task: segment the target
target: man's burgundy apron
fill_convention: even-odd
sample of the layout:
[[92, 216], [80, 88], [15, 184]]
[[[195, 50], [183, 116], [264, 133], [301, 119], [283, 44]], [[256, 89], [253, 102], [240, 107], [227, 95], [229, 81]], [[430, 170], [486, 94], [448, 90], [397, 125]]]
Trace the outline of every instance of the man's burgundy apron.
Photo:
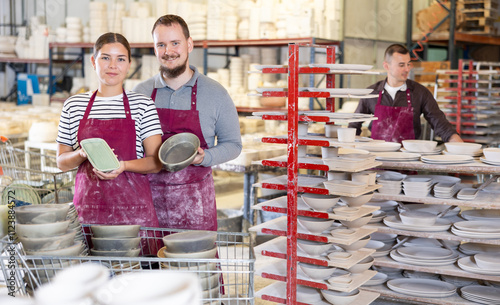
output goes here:
[[[160, 225], [159, 227], [196, 230], [217, 230], [217, 215], [214, 184], [211, 167], [207, 167], [191, 165], [180, 171], [176, 172], [170, 172], [163, 170], [159, 173], [148, 175], [151, 185], [153, 200]], [[197, 81], [192, 88], [191, 101], [191, 110], [178, 110], [162, 108], [157, 109], [163, 132], [162, 142], [178, 133], [189, 132], [197, 135], [200, 140], [201, 149], [209, 149], [203, 135], [197, 109]], [[155, 88], [152, 93], [151, 98], [155, 101], [157, 89]]]
[[374, 115], [378, 120], [373, 121], [371, 131], [371, 138], [379, 140], [384, 140], [390, 142], [396, 142], [400, 143], [404, 140], [409, 139], [415, 139], [415, 136], [413, 122], [413, 108], [411, 104], [410, 93], [409, 89], [406, 90], [407, 103], [407, 107], [396, 107], [381, 105], [382, 96], [384, 91], [380, 92], [375, 108]]
[[[144, 227], [158, 227], [158, 220], [154, 207], [147, 175], [125, 171], [113, 180], [100, 180], [93, 171], [93, 165], [86, 159], [79, 167], [75, 179], [75, 187], [74, 204], [78, 212], [80, 222], [87, 224], [105, 224], [109, 225], [138, 224]], [[129, 102], [125, 91], [123, 91], [123, 100], [126, 117], [125, 119], [88, 119], [96, 96], [97, 90], [92, 96], [89, 102], [84, 115], [79, 125], [77, 138], [79, 142], [89, 138], [101, 138], [105, 140], [120, 160], [124, 161], [137, 159], [135, 122], [131, 116]], [[154, 246], [146, 252], [144, 245], [145, 241], [143, 238], [143, 254], [156, 254]]]

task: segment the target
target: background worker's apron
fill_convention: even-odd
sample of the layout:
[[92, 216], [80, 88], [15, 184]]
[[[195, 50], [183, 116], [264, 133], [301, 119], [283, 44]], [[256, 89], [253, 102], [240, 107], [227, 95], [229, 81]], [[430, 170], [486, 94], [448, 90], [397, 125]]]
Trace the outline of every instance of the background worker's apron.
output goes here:
[[413, 124], [413, 108], [411, 104], [410, 93], [409, 89], [406, 90], [407, 103], [407, 107], [396, 107], [381, 105], [381, 101], [384, 91], [380, 92], [375, 108], [374, 115], [378, 120], [373, 121], [371, 131], [371, 138], [379, 140], [384, 140], [388, 142], [396, 142], [400, 143], [404, 140], [415, 139], [414, 127]]
[[[148, 175], [150, 181], [154, 204], [160, 225], [159, 227], [195, 230], [217, 230], [217, 215], [214, 184], [211, 167], [189, 165], [189, 166], [177, 172], [160, 171], [160, 173]], [[157, 109], [163, 132], [162, 142], [177, 133], [188, 132], [198, 135], [202, 149], [208, 149], [208, 145], [204, 139], [199, 118], [199, 113], [196, 109], [197, 99], [197, 81], [192, 88], [191, 101], [191, 110], [178, 110], [162, 108]], [[155, 88], [152, 93], [151, 98], [155, 101], [157, 89]]]
[[[75, 187], [74, 204], [77, 210], [80, 222], [86, 224], [104, 224], [111, 225], [138, 224], [145, 227], [158, 227], [158, 221], [152, 200], [150, 187], [147, 175], [125, 171], [113, 180], [100, 180], [93, 171], [93, 167], [87, 159], [79, 167], [75, 179]], [[79, 142], [89, 138], [101, 138], [105, 140], [120, 160], [126, 161], [137, 159], [135, 122], [131, 116], [129, 102], [125, 91], [123, 91], [123, 100], [126, 117], [125, 119], [111, 119], [105, 120], [88, 118], [96, 96], [97, 90], [92, 96], [89, 102], [84, 115], [79, 125], [77, 138]], [[143, 254], [156, 254], [154, 246], [147, 252], [155, 252]]]

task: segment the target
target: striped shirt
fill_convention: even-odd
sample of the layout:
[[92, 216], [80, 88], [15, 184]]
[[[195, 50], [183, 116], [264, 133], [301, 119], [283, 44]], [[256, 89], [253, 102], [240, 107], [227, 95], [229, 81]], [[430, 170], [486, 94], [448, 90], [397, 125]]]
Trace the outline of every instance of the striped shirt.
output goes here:
[[[142, 158], [144, 155], [144, 149], [142, 142], [147, 138], [153, 135], [162, 134], [161, 126], [159, 120], [156, 108], [152, 100], [147, 96], [131, 91], [127, 91], [132, 119], [135, 121], [137, 158]], [[75, 150], [79, 148], [77, 138], [78, 128], [92, 94], [91, 92], [75, 95], [67, 99], [64, 104], [61, 114], [58, 131], [57, 143], [69, 146]], [[94, 103], [89, 115], [89, 119], [122, 119], [126, 117], [122, 98], [122, 94], [111, 97], [100, 97], [96, 96]]]

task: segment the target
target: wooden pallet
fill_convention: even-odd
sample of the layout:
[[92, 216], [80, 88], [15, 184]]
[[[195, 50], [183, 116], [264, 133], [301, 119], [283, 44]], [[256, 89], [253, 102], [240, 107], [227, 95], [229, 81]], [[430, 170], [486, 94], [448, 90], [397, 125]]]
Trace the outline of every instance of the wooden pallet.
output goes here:
[[460, 10], [460, 12], [463, 16], [464, 19], [475, 18], [496, 18], [498, 15], [498, 10], [494, 9], [464, 9]]
[[464, 27], [460, 29], [460, 32], [469, 34], [473, 34], [492, 35], [497, 35], [498, 31], [498, 28], [493, 26], [478, 26], [476, 27]]
[[457, 8], [461, 10], [464, 9], [498, 9], [499, 5], [499, 1], [497, 0], [462, 0], [457, 3]]
[[470, 27], [489, 26], [494, 26], [495, 20], [496, 19], [491, 18], [480, 17], [476, 18], [468, 18], [461, 23], [460, 26], [461, 28], [462, 26], [466, 28]]

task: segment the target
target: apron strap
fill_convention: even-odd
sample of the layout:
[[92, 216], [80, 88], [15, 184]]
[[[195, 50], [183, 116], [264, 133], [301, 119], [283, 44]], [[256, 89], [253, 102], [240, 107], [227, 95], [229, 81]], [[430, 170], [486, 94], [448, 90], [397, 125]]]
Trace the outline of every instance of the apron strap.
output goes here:
[[381, 104], [382, 94], [383, 96], [384, 90], [383, 90], [379, 92], [379, 95], [377, 100], [377, 104], [376, 104], [377, 106]]
[[411, 106], [411, 104], [410, 91], [407, 87], [406, 92], [406, 94], [408, 106]]
[[[131, 116], [129, 101], [124, 89], [122, 89], [123, 98], [124, 108], [126, 119], [132, 119]], [[97, 94], [98, 90], [96, 90], [92, 95], [90, 99], [82, 119], [88, 119], [91, 110]]]
[[192, 86], [191, 103], [191, 110], [194, 111], [196, 110], [197, 98], [197, 79], [196, 81], [193, 87]]
[[157, 92], [157, 88], [154, 88], [151, 95], [151, 99], [152, 99], [154, 103], [155, 101]]

